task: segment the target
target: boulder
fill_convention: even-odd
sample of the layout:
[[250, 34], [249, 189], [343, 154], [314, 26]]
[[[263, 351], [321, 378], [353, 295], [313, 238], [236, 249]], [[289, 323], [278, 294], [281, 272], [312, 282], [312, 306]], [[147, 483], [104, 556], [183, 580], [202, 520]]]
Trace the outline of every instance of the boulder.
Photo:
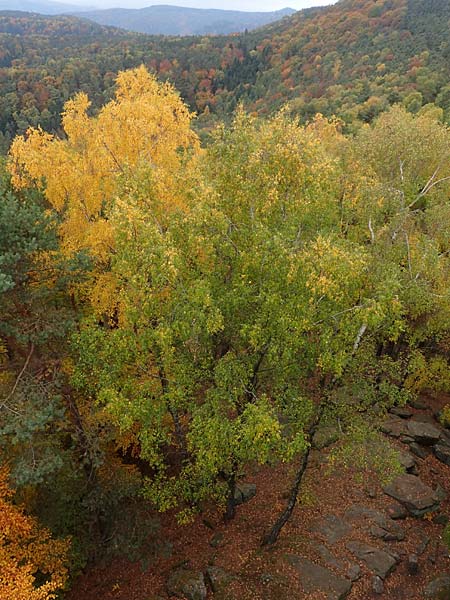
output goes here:
[[423, 422], [415, 420], [412, 420], [407, 423], [408, 433], [417, 443], [424, 445], [431, 445], [435, 444], [440, 439], [441, 433], [437, 426], [433, 424], [427, 422]]
[[360, 527], [369, 526], [371, 535], [377, 538], [387, 541], [401, 541], [406, 537], [403, 529], [400, 525], [380, 511], [359, 505], [352, 505], [345, 513], [346, 520], [353, 522], [359, 522]]
[[447, 514], [443, 513], [439, 513], [433, 517], [433, 523], [440, 525], [446, 526], [449, 522], [449, 518]]
[[418, 399], [412, 399], [408, 402], [410, 406], [418, 410], [424, 410], [428, 408], [427, 404], [422, 400]]
[[414, 414], [412, 410], [406, 407], [392, 407], [389, 412], [394, 415], [401, 418], [406, 419], [410, 418]]
[[321, 594], [328, 600], [343, 600], [349, 594], [352, 584], [348, 579], [338, 576], [331, 571], [304, 558], [296, 555], [288, 555], [287, 559], [290, 565], [295, 569], [299, 576], [300, 585], [304, 594], [317, 594]]
[[375, 594], [381, 595], [384, 591], [384, 585], [383, 581], [379, 576], [375, 575], [372, 580], [372, 588]]
[[450, 466], [450, 446], [440, 442], [435, 445], [433, 449], [436, 458], [445, 464], [449, 466]]
[[359, 565], [355, 563], [350, 563], [350, 565], [347, 570], [345, 574], [345, 576], [353, 582], [357, 580], [361, 577], [361, 569]]
[[433, 600], [450, 600], [450, 574], [445, 574], [437, 577], [433, 579], [429, 582], [425, 588], [424, 593], [424, 597]]
[[351, 528], [349, 524], [341, 518], [331, 514], [326, 516], [317, 523], [311, 527], [311, 531], [318, 534], [325, 539], [328, 543], [333, 544], [337, 542], [351, 532]]
[[428, 413], [418, 413], [413, 416], [411, 420], [424, 423], [428, 423], [434, 426], [436, 426], [436, 421], [435, 417], [431, 414], [427, 412]]
[[356, 541], [351, 541], [346, 545], [347, 549], [351, 551], [359, 559], [365, 563], [369, 570], [384, 580], [395, 567], [397, 561], [392, 555], [385, 551], [362, 542]]
[[204, 577], [202, 573], [183, 568], [179, 568], [171, 573], [166, 583], [166, 588], [169, 595], [190, 600], [206, 600], [207, 596], [207, 589], [205, 583]]
[[417, 443], [417, 442], [414, 441], [408, 444], [411, 452], [416, 456], [419, 458], [424, 459], [429, 455], [430, 451], [428, 448], [425, 448]]
[[238, 483], [235, 488], [234, 501], [235, 505], [238, 505], [248, 501], [256, 495], [256, 485], [252, 483]]
[[383, 491], [390, 496], [404, 505], [411, 515], [418, 517], [422, 516], [428, 512], [434, 511], [439, 506], [439, 500], [433, 490], [416, 476], [408, 474], [404, 474], [397, 477], [389, 484], [384, 487]]
[[385, 528], [375, 524], [370, 527], [370, 531], [371, 535], [375, 538], [381, 539], [385, 541], [401, 541], [405, 539], [405, 534], [403, 529], [394, 521], [391, 522], [396, 526], [394, 527]]
[[400, 520], [405, 519], [408, 515], [408, 513], [406, 509], [399, 503], [393, 503], [387, 507], [387, 516], [391, 519], [396, 520]]
[[381, 426], [381, 431], [386, 434], [394, 438], [398, 438], [402, 435], [406, 435], [408, 432], [407, 426], [407, 422], [403, 419], [399, 417], [389, 417]]
[[217, 593], [225, 589], [232, 580], [233, 576], [220, 567], [214, 566], [210, 566], [206, 569], [205, 578], [214, 593]]
[[403, 451], [398, 451], [398, 459], [402, 467], [408, 472], [410, 472], [414, 470], [416, 466], [416, 462], [414, 458], [409, 452]]
[[439, 503], [443, 502], [447, 497], [447, 492], [439, 483], [436, 488], [434, 493], [436, 498]]
[[345, 577], [351, 581], [357, 580], [361, 574], [361, 570], [358, 564], [354, 563], [350, 563], [346, 560], [338, 558], [323, 544], [320, 544], [312, 546], [320, 556], [323, 561], [324, 561], [325, 565], [336, 569], [345, 575]]

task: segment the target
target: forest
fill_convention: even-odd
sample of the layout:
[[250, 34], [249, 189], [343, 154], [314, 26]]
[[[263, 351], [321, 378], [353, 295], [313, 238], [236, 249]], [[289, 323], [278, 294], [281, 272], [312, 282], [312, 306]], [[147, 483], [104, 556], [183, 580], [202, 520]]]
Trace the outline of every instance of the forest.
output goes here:
[[435, 111], [439, 119], [448, 122], [450, 118], [450, 47], [448, 37], [450, 6], [447, 0], [341, 0], [332, 6], [301, 11], [286, 19], [248, 33], [225, 36], [206, 36], [176, 37], [135, 34], [68, 16], [48, 17], [0, 11], [0, 152], [6, 153], [14, 136], [39, 125], [53, 133], [61, 133], [61, 114], [64, 105], [78, 90], [88, 93], [94, 112], [113, 97], [115, 77], [120, 70], [137, 67], [143, 64], [160, 79], [172, 82], [192, 111], [198, 115], [194, 126], [203, 139], [218, 122], [227, 121], [241, 102], [250, 114], [261, 116], [271, 115], [287, 103], [292, 116], [308, 122], [318, 112], [328, 117], [336, 115], [344, 121], [346, 132], [353, 132], [393, 105], [400, 103], [411, 113]]
[[[1, 376], [1, 446], [2, 474], [1, 595], [5, 600], [53, 598], [86, 563], [138, 541], [127, 530], [134, 519], [145, 532], [142, 504], [173, 515], [181, 527], [212, 504], [229, 519], [234, 518], [236, 485], [249, 464], [278, 464], [308, 455], [313, 431], [324, 423], [339, 420], [342, 436], [338, 461], [351, 451], [356, 464], [384, 476], [396, 470], [396, 454], [382, 442], [379, 425], [389, 409], [403, 406], [424, 391], [449, 392], [450, 255], [449, 220], [450, 168], [450, 131], [432, 112], [414, 115], [398, 104], [352, 136], [342, 134], [342, 121], [318, 115], [304, 126], [284, 110], [264, 121], [238, 108], [230, 125], [216, 128], [206, 149], [192, 128], [193, 116], [171, 84], [161, 83], [143, 67], [119, 73], [115, 95], [94, 117], [89, 116], [89, 99], [82, 91], [66, 103], [62, 119], [64, 138], [36, 129], [15, 138], [3, 168], [0, 228]], [[118, 524], [126, 506], [128, 523]]]
[[[411, 600], [448, 598], [450, 430], [450, 88], [445, 1], [392, 1], [343, 0], [330, 8], [305, 10], [282, 22], [241, 36], [197, 38], [156, 38], [102, 27], [71, 17], [0, 16], [0, 112], [3, 150], [0, 166], [0, 600], [160, 600], [166, 598], [252, 600], [380, 597], [395, 600], [406, 590]], [[337, 550], [336, 541], [353, 535], [360, 515], [370, 526], [371, 547], [361, 536]], [[310, 547], [318, 520], [327, 545]], [[376, 554], [376, 567], [366, 558]]]

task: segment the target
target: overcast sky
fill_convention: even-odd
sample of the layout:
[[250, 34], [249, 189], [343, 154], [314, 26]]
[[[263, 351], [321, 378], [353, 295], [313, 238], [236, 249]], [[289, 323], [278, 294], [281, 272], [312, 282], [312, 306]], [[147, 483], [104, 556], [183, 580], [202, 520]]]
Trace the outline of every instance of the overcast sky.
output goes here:
[[235, 10], [260, 11], [268, 11], [280, 9], [288, 6], [297, 10], [308, 7], [332, 4], [335, 0], [90, 0], [67, 0], [67, 3], [85, 6], [85, 5], [94, 6], [101, 8], [115, 7], [119, 6], [123, 8], [138, 8], [158, 4], [166, 4], [202, 8], [215, 8]]

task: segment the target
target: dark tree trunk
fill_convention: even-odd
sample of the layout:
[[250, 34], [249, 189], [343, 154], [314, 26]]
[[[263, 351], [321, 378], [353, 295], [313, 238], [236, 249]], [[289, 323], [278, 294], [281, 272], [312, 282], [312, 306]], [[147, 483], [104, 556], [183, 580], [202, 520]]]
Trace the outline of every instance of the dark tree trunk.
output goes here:
[[269, 531], [263, 538], [261, 542], [262, 546], [275, 544], [282, 529], [290, 518], [297, 502], [298, 494], [302, 480], [307, 468], [311, 449], [311, 443], [314, 435], [321, 420], [324, 408], [323, 402], [318, 408], [315, 417], [308, 430], [306, 438], [308, 446], [301, 458], [293, 486], [290, 493], [287, 505]]
[[236, 477], [234, 473], [228, 478], [227, 485], [228, 483], [228, 494], [225, 514], [224, 517], [227, 522], [233, 519], [235, 515], [235, 501], [236, 481]]

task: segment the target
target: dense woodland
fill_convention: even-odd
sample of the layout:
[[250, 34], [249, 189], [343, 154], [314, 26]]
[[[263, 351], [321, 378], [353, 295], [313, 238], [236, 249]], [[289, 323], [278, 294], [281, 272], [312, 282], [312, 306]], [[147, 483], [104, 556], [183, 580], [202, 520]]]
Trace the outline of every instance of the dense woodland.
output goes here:
[[[18, 132], [3, 160], [0, 183], [0, 559], [1, 600], [47, 600], [69, 587], [86, 564], [115, 555], [138, 556], [151, 525], [143, 508], [172, 513], [182, 526], [211, 504], [232, 520], [236, 485], [248, 464], [276, 464], [306, 457], [316, 426], [338, 420], [342, 434], [336, 459], [386, 476], [397, 471], [398, 456], [384, 445], [378, 429], [387, 410], [416, 398], [423, 390], [450, 392], [450, 129], [445, 122], [450, 104], [446, 28], [432, 11], [448, 10], [448, 2], [433, 2], [418, 32], [420, 3], [344, 1], [334, 7], [298, 14], [291, 22], [242, 37], [160, 40], [103, 29], [69, 18], [35, 19], [30, 34], [30, 19], [18, 16], [2, 17], [1, 111], [5, 145]], [[166, 78], [175, 80], [192, 108], [216, 111], [215, 120], [242, 100], [225, 122], [213, 129], [208, 113], [209, 143], [201, 143], [195, 116]], [[261, 119], [290, 97], [292, 104]], [[146, 67], [128, 68], [143, 62], [163, 78], [158, 80]], [[450, 405], [441, 418], [450, 422]]]
[[22, 13], [0, 13], [0, 127], [4, 152], [16, 133], [23, 134], [28, 127], [41, 125], [47, 131], [60, 131], [60, 114], [66, 101], [77, 91], [87, 92], [96, 111], [113, 96], [115, 77], [120, 70], [144, 64], [161, 79], [173, 82], [186, 103], [199, 116], [195, 128], [208, 131], [218, 120], [228, 119], [241, 101], [249, 112], [262, 116], [271, 114], [289, 101], [290, 113], [306, 122], [319, 112], [326, 116], [339, 115], [351, 132], [393, 105], [401, 102], [411, 114], [434, 109], [440, 119], [448, 121], [450, 106], [450, 44], [448, 37], [449, 4], [447, 0], [369, 0], [343, 0], [330, 7], [302, 11], [282, 21], [243, 35], [192, 37], [156, 37], [128, 33], [71, 17], [32, 17]]

